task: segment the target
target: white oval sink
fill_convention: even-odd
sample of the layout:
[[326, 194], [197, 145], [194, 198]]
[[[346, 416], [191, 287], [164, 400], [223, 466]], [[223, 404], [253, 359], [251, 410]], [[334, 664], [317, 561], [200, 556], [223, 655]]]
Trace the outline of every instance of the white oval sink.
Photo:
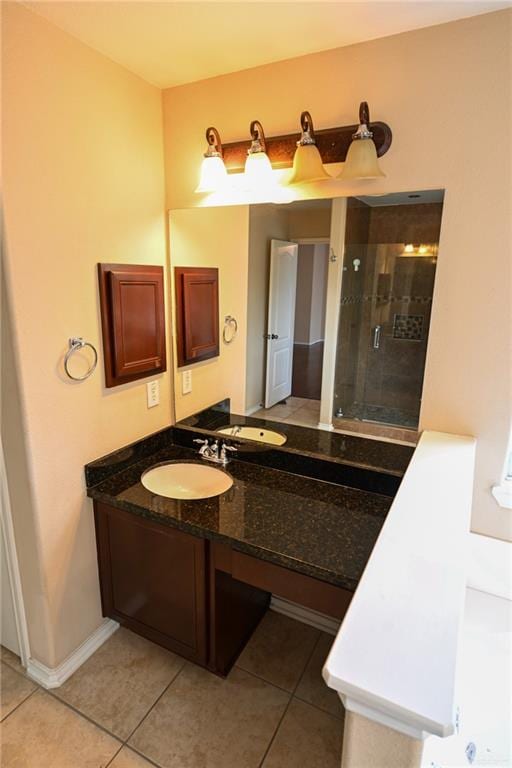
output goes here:
[[141, 477], [141, 482], [144, 487], [155, 494], [176, 499], [201, 499], [213, 497], [221, 494], [228, 490], [233, 484], [233, 479], [228, 473], [220, 469], [210, 466], [193, 462], [171, 462], [158, 465], [146, 471]]
[[216, 430], [218, 433], [260, 442], [276, 445], [284, 445], [288, 438], [283, 434], [273, 430], [264, 428], [240, 425], [231, 425]]

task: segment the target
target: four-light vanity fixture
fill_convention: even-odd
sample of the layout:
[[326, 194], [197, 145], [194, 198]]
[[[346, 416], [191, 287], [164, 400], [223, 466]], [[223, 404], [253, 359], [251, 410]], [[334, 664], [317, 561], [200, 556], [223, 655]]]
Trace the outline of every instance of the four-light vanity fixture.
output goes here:
[[292, 167], [291, 174], [281, 182], [291, 187], [305, 183], [332, 180], [325, 168], [325, 164], [345, 162], [338, 180], [374, 179], [385, 176], [379, 166], [378, 159], [390, 148], [393, 133], [387, 124], [380, 122], [370, 123], [368, 102], [361, 102], [359, 110], [359, 124], [315, 131], [311, 114], [307, 111], [301, 112], [301, 135], [298, 141], [294, 134], [266, 138], [261, 123], [255, 119], [250, 126], [251, 143], [248, 149], [245, 140], [222, 145], [219, 133], [214, 127], [209, 127], [206, 132], [208, 147], [204, 155], [199, 184], [195, 192], [218, 192], [227, 186], [229, 174], [243, 173], [243, 186], [248, 189], [271, 187], [277, 184], [272, 170]]

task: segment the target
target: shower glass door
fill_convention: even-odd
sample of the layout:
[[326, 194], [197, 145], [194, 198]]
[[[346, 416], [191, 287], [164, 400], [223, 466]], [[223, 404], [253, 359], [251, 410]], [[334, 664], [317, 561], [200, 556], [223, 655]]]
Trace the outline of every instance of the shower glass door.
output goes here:
[[344, 260], [336, 365], [334, 409], [335, 424], [339, 419], [373, 422], [405, 428], [416, 429], [418, 425], [437, 256], [437, 244], [417, 245], [405, 243], [378, 243], [374, 244], [346, 244]]

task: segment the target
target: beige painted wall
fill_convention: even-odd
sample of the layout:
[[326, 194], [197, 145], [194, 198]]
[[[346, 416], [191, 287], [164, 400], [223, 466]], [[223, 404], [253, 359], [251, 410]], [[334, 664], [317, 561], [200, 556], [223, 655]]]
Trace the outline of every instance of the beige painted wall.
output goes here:
[[[250, 120], [257, 114], [268, 136], [295, 131], [301, 110], [309, 108], [319, 128], [355, 122], [359, 100], [368, 99], [374, 118], [389, 122], [394, 136], [392, 147], [381, 162], [387, 177], [379, 182], [339, 185], [336, 195], [442, 188], [446, 190], [421, 419], [421, 427], [477, 436], [478, 440], [473, 520], [474, 531], [512, 540], [512, 515], [497, 505], [488, 489], [500, 478], [511, 420], [510, 353], [510, 230], [511, 186], [510, 163], [504, 162], [511, 126], [510, 103], [511, 38], [512, 11], [506, 10], [223, 76], [168, 90], [164, 94], [167, 201], [168, 208], [197, 206], [194, 190], [204, 145], [204, 129], [215, 124], [225, 142], [246, 136]], [[498, 114], [500, 136], [495, 140], [486, 139]]]
[[309, 331], [310, 343], [315, 343], [319, 341], [323, 341], [325, 336], [325, 318], [326, 302], [327, 280], [328, 260], [329, 244], [315, 244], [313, 258], [314, 263], [311, 297], [310, 332]]
[[[227, 397], [231, 398], [231, 407], [234, 412], [244, 413], [245, 405], [246, 340], [247, 334], [247, 288], [249, 212], [247, 206], [226, 208], [173, 211], [169, 217], [171, 274], [175, 266], [194, 266], [215, 267], [219, 268], [219, 285], [220, 353], [218, 357], [176, 370], [174, 386], [176, 420], [181, 419]], [[223, 321], [226, 315], [234, 315], [238, 324], [238, 334], [231, 344], [225, 344], [222, 339]], [[182, 395], [182, 370], [192, 370], [192, 392]]]
[[423, 741], [412, 738], [390, 728], [382, 725], [353, 712], [345, 711], [341, 768], [420, 768], [423, 749]]
[[[94, 458], [167, 425], [171, 417], [171, 375], [159, 375], [161, 405], [147, 410], [145, 380], [106, 391], [101, 363], [92, 378], [82, 383], [72, 383], [63, 374], [62, 363], [69, 336], [82, 334], [102, 351], [96, 273], [96, 262], [166, 263], [165, 235], [161, 92], [23, 8], [9, 4], [3, 8], [3, 153], [6, 259], [16, 371], [21, 391], [19, 414], [25, 420], [24, 446], [16, 435], [18, 456], [28, 455], [27, 473], [10, 476], [17, 534], [30, 528], [30, 539], [18, 544], [29, 616], [32, 655], [51, 667], [59, 663], [101, 623], [92, 506], [85, 496], [83, 465]], [[33, 484], [32, 500], [20, 497], [23, 474], [28, 474]], [[11, 440], [18, 424], [14, 413], [9, 413], [6, 440]]]
[[289, 213], [272, 205], [254, 205], [249, 207], [249, 232], [247, 314], [247, 326], [249, 330], [247, 336], [246, 389], [246, 409], [251, 410], [265, 401], [266, 346], [264, 335], [267, 331], [269, 274], [270, 264], [270, 239], [288, 240], [289, 236]]
[[331, 210], [330, 206], [327, 208], [297, 209], [291, 207], [289, 213], [289, 235], [291, 239], [312, 238], [329, 238], [330, 234]]
[[297, 287], [294, 338], [295, 343], [310, 345], [324, 340], [327, 281], [328, 253], [329, 247], [327, 243], [320, 244], [299, 244], [298, 253]]
[[294, 331], [294, 342], [302, 344], [311, 344], [311, 324], [314, 276], [315, 261], [314, 257], [315, 253], [315, 246], [312, 244], [299, 245], [298, 251], [297, 268], [296, 301]]

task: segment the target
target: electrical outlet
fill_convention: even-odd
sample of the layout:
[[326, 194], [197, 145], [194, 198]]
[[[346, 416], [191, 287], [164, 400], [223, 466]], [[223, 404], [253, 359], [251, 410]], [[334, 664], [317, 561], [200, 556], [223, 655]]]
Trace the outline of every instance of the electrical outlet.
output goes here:
[[160, 381], [157, 380], [147, 383], [147, 407], [150, 408], [159, 405], [160, 399], [160, 391], [159, 382]]
[[184, 395], [192, 392], [192, 370], [187, 370], [182, 373], [182, 394]]

